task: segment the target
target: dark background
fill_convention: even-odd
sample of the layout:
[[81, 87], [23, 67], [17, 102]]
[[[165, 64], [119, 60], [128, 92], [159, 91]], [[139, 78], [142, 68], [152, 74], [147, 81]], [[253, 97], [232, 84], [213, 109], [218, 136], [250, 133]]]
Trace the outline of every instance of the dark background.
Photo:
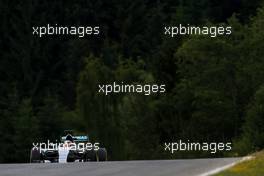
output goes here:
[[[28, 0], [20, 1], [0, 0], [0, 114], [0, 162], [28, 162], [32, 142], [42, 142], [48, 139], [55, 141], [62, 134], [64, 129], [72, 129], [81, 134], [88, 134], [93, 141], [98, 141], [108, 149], [110, 160], [188, 158], [234, 156], [246, 154], [264, 148], [264, 21], [264, 7], [260, 0], [219, 0], [171, 0], [165, 1], [135, 0], [131, 1], [115, 0], [78, 0], [74, 1], [56, 0]], [[224, 23], [233, 27], [233, 35], [214, 38], [206, 36], [180, 36], [172, 39], [163, 35], [165, 25], [176, 25], [180, 24], [207, 25]], [[41, 38], [32, 35], [32, 26], [45, 26], [48, 24], [69, 25], [100, 25], [101, 37], [89, 37], [83, 38], [64, 36], [45, 36]], [[146, 96], [139, 94], [118, 94], [107, 96], [98, 93], [98, 84], [105, 84], [115, 82], [119, 82], [144, 84], [149, 83], [166, 84], [167, 93], [158, 95]], [[212, 154], [208, 152], [181, 152], [171, 155], [163, 151], [164, 143], [180, 140], [202, 142], [233, 142], [233, 152]]]

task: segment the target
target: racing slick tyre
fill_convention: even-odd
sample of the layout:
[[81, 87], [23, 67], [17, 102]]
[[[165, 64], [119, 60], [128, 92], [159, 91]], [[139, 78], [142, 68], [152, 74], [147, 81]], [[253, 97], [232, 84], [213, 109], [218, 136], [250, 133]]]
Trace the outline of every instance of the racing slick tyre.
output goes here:
[[67, 158], [67, 160], [65, 161], [70, 162], [75, 162], [75, 158], [74, 151], [69, 151]]
[[42, 159], [42, 155], [40, 151], [37, 149], [31, 149], [30, 156], [30, 163], [41, 163], [45, 161]]
[[88, 161], [95, 161], [93, 162], [98, 161], [98, 158], [95, 150], [87, 150], [85, 155], [85, 159], [86, 163]]
[[98, 160], [101, 161], [107, 161], [107, 150], [104, 148], [99, 148], [99, 150], [97, 152], [98, 156]]

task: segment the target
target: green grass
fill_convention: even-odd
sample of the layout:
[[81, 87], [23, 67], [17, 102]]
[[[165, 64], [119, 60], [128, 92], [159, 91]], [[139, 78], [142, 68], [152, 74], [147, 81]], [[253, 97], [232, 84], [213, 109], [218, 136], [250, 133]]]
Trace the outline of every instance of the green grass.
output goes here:
[[254, 154], [252, 159], [242, 162], [227, 170], [213, 176], [264, 176], [264, 151], [263, 151], [255, 154]]

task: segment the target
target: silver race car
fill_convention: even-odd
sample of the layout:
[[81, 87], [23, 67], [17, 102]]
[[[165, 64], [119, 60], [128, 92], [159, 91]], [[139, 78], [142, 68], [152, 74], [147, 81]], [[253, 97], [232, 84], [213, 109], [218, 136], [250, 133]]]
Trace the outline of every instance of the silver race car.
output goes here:
[[95, 143], [93, 144], [89, 142], [89, 137], [87, 136], [73, 136], [71, 131], [66, 130], [66, 135], [61, 137], [61, 142], [58, 144], [50, 143], [37, 145], [32, 148], [30, 154], [30, 162], [33, 163], [42, 163], [46, 162], [57, 163], [75, 162], [102, 161], [107, 161], [107, 150], [104, 148], [99, 147], [99, 143]]

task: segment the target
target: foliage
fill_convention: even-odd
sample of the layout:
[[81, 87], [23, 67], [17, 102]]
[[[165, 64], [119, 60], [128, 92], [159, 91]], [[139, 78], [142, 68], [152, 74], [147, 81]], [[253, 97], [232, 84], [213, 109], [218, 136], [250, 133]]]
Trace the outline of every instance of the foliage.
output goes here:
[[[1, 35], [0, 46], [1, 55], [0, 60], [0, 141], [4, 144], [0, 152], [0, 162], [27, 162], [31, 143], [46, 140], [57, 140], [65, 129], [74, 129], [79, 132], [88, 133], [93, 141], [98, 141], [108, 149], [110, 160], [169, 158], [168, 154], [163, 152], [163, 142], [172, 142], [179, 139], [196, 141], [219, 142], [235, 141], [236, 149], [243, 148], [243, 154], [263, 147], [263, 114], [262, 110], [264, 67], [264, 57], [263, 28], [264, 8], [259, 8], [262, 0], [246, 1], [231, 1], [187, 0], [152, 1], [146, 0], [125, 1], [117, 0], [111, 1], [94, 0], [88, 1], [78, 0], [73, 2], [67, 1], [34, 1], [28, 0], [21, 2], [2, 0], [0, 4]], [[41, 26], [48, 24], [73, 25], [100, 25], [102, 32], [101, 36], [80, 39], [60, 36], [39, 38], [31, 35], [32, 26]], [[163, 36], [164, 25], [174, 25], [179, 23], [201, 25], [230, 25], [233, 29], [232, 35], [213, 38], [202, 36], [181, 37], [170, 39]], [[131, 84], [142, 84], [151, 83], [166, 84], [166, 93], [161, 95], [147, 96], [136, 94], [118, 94], [106, 96], [98, 93], [98, 84], [110, 84], [115, 81]], [[183, 153], [172, 157], [209, 157], [222, 156], [223, 152], [213, 156], [207, 153]], [[18, 148], [14, 153], [14, 147]]]

